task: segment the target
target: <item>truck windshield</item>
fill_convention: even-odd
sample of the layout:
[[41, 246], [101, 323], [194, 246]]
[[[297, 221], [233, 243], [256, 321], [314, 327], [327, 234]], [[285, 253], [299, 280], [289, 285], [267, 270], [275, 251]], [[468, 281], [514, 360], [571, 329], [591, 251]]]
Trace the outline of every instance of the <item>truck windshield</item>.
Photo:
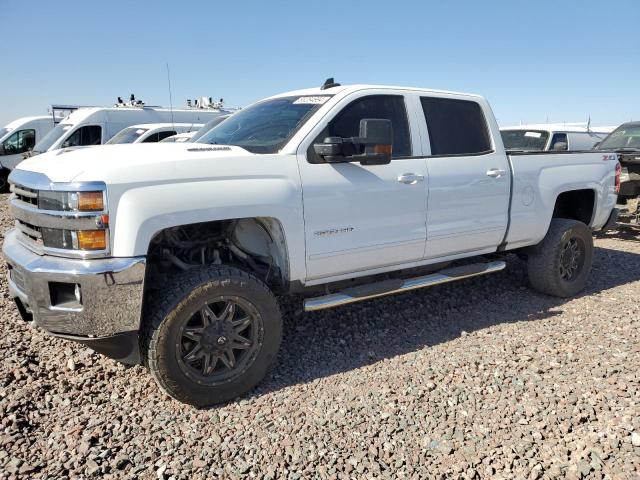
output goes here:
[[227, 118], [230, 116], [228, 115], [222, 115], [217, 117], [216, 117], [208, 122], [196, 132], [194, 136], [189, 140], [192, 142], [199, 142], [199, 139], [209, 132], [213, 128], [218, 125]]
[[625, 126], [623, 125], [619, 127], [600, 143], [597, 148], [600, 150], [607, 150], [624, 149], [626, 148], [634, 150], [640, 150], [640, 124]]
[[126, 144], [133, 143], [145, 133], [150, 129], [134, 127], [136, 128], [129, 127], [122, 130], [109, 140], [105, 144]]
[[198, 143], [228, 145], [241, 147], [253, 153], [266, 154], [278, 152], [291, 137], [306, 121], [315, 112], [331, 97], [327, 95], [321, 96], [298, 96], [282, 97], [264, 101], [239, 111], [215, 127], [198, 140]]
[[546, 131], [530, 130], [501, 130], [501, 136], [506, 150], [535, 151], [540, 151], [544, 150], [550, 133]]
[[34, 152], [41, 153], [47, 151], [53, 144], [70, 130], [75, 125], [71, 124], [64, 124], [60, 123], [55, 127], [34, 146]]

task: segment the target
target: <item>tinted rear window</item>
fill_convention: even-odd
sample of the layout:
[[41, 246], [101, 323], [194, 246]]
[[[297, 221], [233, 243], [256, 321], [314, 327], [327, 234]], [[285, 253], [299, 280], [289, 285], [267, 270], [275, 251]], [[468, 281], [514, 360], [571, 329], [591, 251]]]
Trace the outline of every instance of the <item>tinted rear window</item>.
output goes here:
[[476, 154], [491, 151], [491, 143], [488, 129], [482, 109], [478, 103], [464, 100], [430, 97], [421, 97], [421, 102], [428, 129], [432, 155], [449, 155]]

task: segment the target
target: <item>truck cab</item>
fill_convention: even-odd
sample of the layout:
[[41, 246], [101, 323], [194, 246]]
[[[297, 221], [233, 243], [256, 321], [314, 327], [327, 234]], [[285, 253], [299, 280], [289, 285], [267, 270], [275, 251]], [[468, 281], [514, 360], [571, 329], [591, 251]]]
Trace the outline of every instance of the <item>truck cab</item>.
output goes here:
[[503, 142], [506, 150], [513, 151], [566, 151], [571, 150], [575, 151], [588, 150], [592, 148], [612, 131], [616, 127], [592, 127], [573, 124], [532, 124], [508, 127], [504, 127], [500, 129]]

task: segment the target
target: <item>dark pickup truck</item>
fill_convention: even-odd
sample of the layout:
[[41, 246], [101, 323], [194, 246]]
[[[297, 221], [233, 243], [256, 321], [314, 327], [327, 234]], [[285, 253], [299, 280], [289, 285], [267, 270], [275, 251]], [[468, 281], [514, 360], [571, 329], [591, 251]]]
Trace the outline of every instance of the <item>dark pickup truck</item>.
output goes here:
[[621, 184], [618, 201], [624, 207], [621, 211], [620, 224], [640, 228], [640, 121], [624, 123], [620, 126], [599, 143], [596, 149], [616, 152], [622, 167], [620, 179]]

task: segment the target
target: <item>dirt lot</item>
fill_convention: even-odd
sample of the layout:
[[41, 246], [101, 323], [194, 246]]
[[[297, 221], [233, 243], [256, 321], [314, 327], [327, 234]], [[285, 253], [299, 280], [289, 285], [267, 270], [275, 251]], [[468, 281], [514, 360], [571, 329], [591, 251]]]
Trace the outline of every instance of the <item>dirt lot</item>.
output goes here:
[[[0, 478], [216, 478], [640, 478], [640, 238], [612, 235], [598, 239], [594, 268], [587, 292], [568, 302], [535, 294], [527, 288], [522, 262], [509, 256], [507, 270], [499, 274], [287, 320], [279, 367], [252, 394], [227, 405], [200, 411], [174, 402], [161, 393], [142, 367], [125, 368], [82, 347], [50, 337], [22, 322], [9, 299], [2, 266], [0, 305]], [[4, 194], [0, 199], [1, 231], [10, 227]]]

